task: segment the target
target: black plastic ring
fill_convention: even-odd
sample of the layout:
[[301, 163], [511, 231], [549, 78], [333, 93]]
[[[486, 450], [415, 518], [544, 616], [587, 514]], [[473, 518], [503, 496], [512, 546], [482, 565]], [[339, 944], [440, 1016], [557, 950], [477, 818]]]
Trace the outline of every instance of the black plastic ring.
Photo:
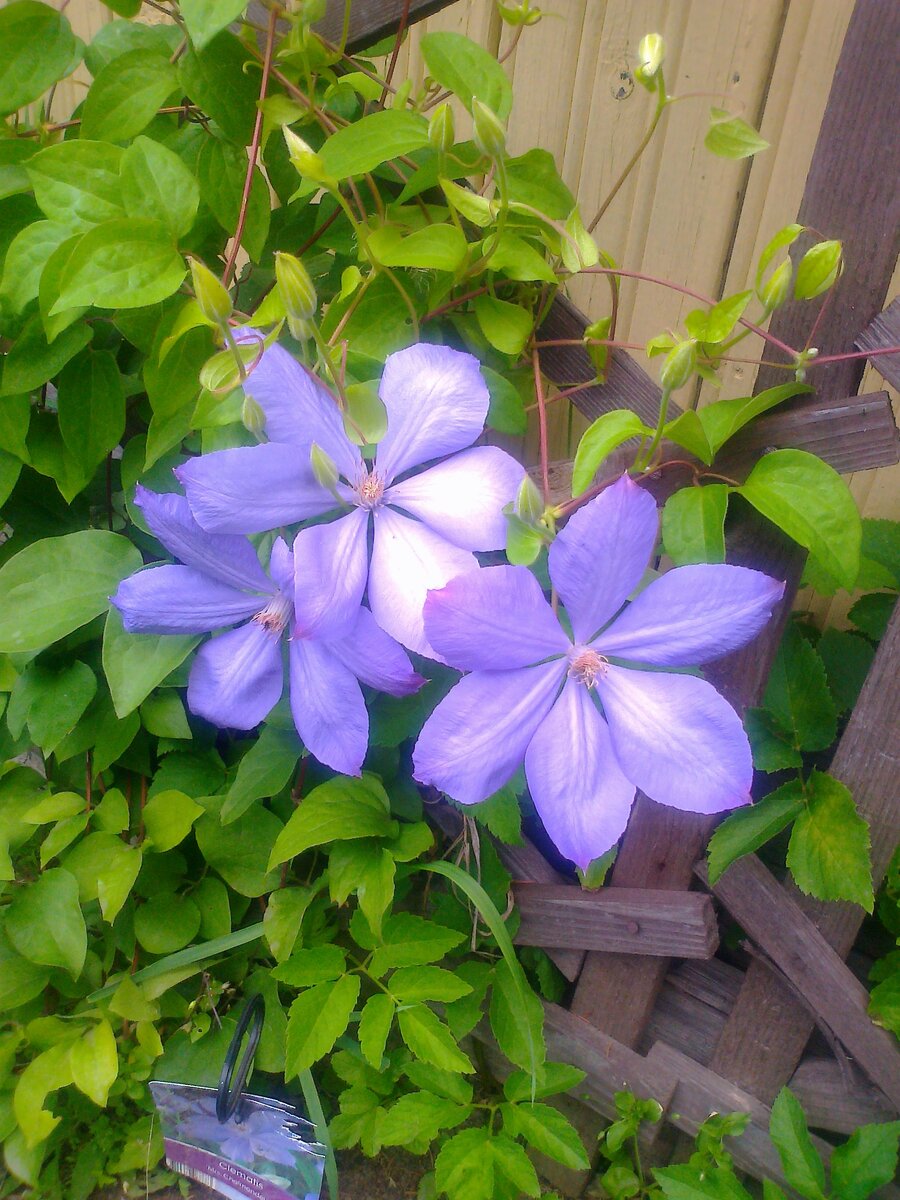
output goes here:
[[[230, 1119], [237, 1109], [261, 1035], [264, 1017], [264, 1000], [262, 994], [256, 994], [245, 1006], [226, 1054], [219, 1080], [216, 1099], [216, 1117], [223, 1123]], [[241, 1044], [249, 1025], [250, 1027], [246, 1049], [238, 1067], [235, 1069]]]

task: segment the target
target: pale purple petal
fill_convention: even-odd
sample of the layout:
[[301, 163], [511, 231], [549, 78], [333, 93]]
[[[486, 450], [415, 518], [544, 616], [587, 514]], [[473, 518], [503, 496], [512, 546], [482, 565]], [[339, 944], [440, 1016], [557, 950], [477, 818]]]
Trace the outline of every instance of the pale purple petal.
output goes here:
[[634, 670], [611, 666], [595, 682], [609, 724], [614, 752], [624, 773], [653, 800], [687, 811], [714, 813], [749, 803], [753, 772], [750, 747], [737, 713], [708, 682], [690, 675]]
[[[307, 447], [314, 441], [330, 455], [346, 478], [353, 480], [361, 463], [360, 450], [347, 438], [342, 416], [334, 399], [320, 383], [314, 381], [284, 348], [276, 344], [267, 348], [250, 374], [242, 389], [259, 403], [266, 416], [265, 433], [271, 442], [286, 443]], [[245, 343], [261, 341], [263, 335], [257, 330], [245, 328], [237, 333], [236, 340]]]
[[176, 634], [208, 632], [254, 615], [265, 606], [268, 598], [240, 591], [189, 567], [180, 565], [163, 565], [138, 572], [122, 581], [111, 601], [121, 611], [125, 630], [131, 633]]
[[658, 520], [656, 505], [651, 495], [624, 475], [619, 481], [575, 512], [551, 546], [549, 552], [549, 573], [571, 619], [576, 641], [586, 642], [616, 613], [641, 580], [657, 540]]
[[615, 758], [607, 725], [584, 685], [570, 678], [550, 712], [538, 728], [526, 752], [525, 771], [530, 793], [549, 837], [560, 852], [583, 870], [613, 846], [625, 831], [635, 793], [635, 786], [624, 775]]
[[429, 641], [447, 663], [461, 670], [498, 671], [528, 666], [548, 657], [565, 654], [571, 645], [533, 574], [526, 567], [499, 565], [469, 571], [452, 579], [443, 589], [429, 591], [424, 609], [425, 631]]
[[478, 567], [474, 555], [451, 544], [425, 526], [385, 508], [376, 509], [374, 544], [369, 576], [369, 605], [378, 624], [396, 640], [411, 650], [433, 658], [438, 657], [426, 638], [423, 621], [423, 609], [428, 591], [442, 587], [455, 576]]
[[301, 530], [294, 539], [294, 611], [299, 634], [304, 637], [312, 635], [321, 638], [341, 637], [355, 624], [366, 584], [368, 572], [368, 550], [367, 543], [368, 511], [356, 507], [348, 514], [333, 522], [314, 526]]
[[294, 637], [290, 642], [290, 692], [292, 713], [298, 733], [311, 754], [323, 764], [342, 774], [359, 776], [368, 745], [368, 715], [359, 685], [353, 673], [336, 658], [326, 643]]
[[186, 565], [239, 589], [270, 593], [273, 587], [258, 561], [255, 549], [244, 536], [225, 534], [212, 534], [202, 529], [193, 518], [187, 499], [174, 493], [155, 493], [137, 484], [133, 501], [140, 508], [150, 530], [170, 553]]
[[654, 581], [594, 643], [603, 654], [659, 665], [681, 666], [704, 663], [742, 646], [753, 638], [770, 619], [773, 607], [783, 595], [784, 584], [760, 572], [738, 566], [699, 564], [676, 568]]
[[406, 653], [377, 623], [368, 609], [360, 608], [356, 623], [345, 638], [329, 642], [328, 647], [333, 653], [359, 680], [367, 685], [395, 696], [404, 696], [416, 692], [427, 681], [415, 672]]
[[335, 507], [335, 499], [314, 479], [306, 450], [297, 447], [271, 443], [248, 447], [241, 447], [212, 452], [189, 460], [175, 470], [175, 474], [184, 487], [194, 518], [204, 529], [222, 533], [252, 533], [265, 531], [324, 513]]
[[442, 536], [464, 549], [482, 551], [501, 549], [506, 545], [507, 523], [502, 511], [504, 506], [513, 502], [524, 474], [524, 468], [511, 456], [497, 447], [474, 447], [392, 486], [385, 495], [385, 502], [403, 509], [421, 520]]
[[387, 413], [387, 431], [378, 448], [377, 468], [387, 482], [410, 468], [469, 447], [482, 432], [489, 405], [489, 394], [477, 361], [472, 355], [441, 346], [419, 343], [388, 356], [379, 391]]
[[292, 596], [294, 585], [294, 560], [292, 548], [288, 546], [283, 538], [279, 537], [274, 540], [270, 554], [269, 569], [273, 580], [279, 591], [286, 595]]
[[186, 700], [191, 711], [220, 727], [244, 730], [252, 729], [264, 719], [281, 698], [284, 683], [280, 635], [267, 629], [258, 622], [251, 622], [209, 641], [200, 648], [190, 673]]
[[505, 784], [524, 760], [527, 748], [538, 727], [549, 711], [558, 692], [564, 676], [564, 666], [558, 662], [539, 666], [499, 672], [476, 672], [463, 678], [436, 708], [424, 725], [413, 753], [414, 775], [419, 782], [437, 787], [458, 802], [466, 804], [481, 802]]

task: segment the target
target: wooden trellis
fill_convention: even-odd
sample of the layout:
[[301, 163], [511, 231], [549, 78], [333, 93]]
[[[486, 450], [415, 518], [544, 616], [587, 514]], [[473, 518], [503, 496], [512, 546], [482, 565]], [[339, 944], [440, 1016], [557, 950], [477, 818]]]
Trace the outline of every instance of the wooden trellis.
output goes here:
[[[691, 1134], [712, 1111], [746, 1110], [752, 1123], [733, 1149], [739, 1167], [788, 1186], [768, 1134], [769, 1106], [779, 1088], [790, 1081], [818, 1129], [845, 1132], [863, 1121], [889, 1119], [900, 1111], [900, 1058], [894, 1038], [867, 1018], [865, 990], [844, 962], [858, 931], [863, 912], [850, 904], [821, 904], [779, 880], [753, 855], [733, 864], [711, 891], [746, 931], [751, 966], [744, 972], [714, 957], [717, 944], [716, 907], [705, 886], [702, 856], [713, 822], [638, 798], [607, 889], [585, 894], [561, 877], [532, 844], [499, 850], [514, 879], [522, 918], [518, 941], [544, 947], [573, 985], [570, 1007], [546, 1005], [548, 1054], [583, 1067], [588, 1077], [564, 1107], [589, 1139], [599, 1117], [614, 1117], [613, 1094], [624, 1087], [661, 1101], [670, 1127]], [[900, 9], [895, 0], [857, 0], [843, 45], [797, 220], [842, 240], [850, 269], [840, 281], [815, 337], [823, 354], [896, 343], [900, 318], [897, 303], [879, 317], [896, 260], [900, 227], [900, 142], [890, 92], [900, 34]], [[857, 358], [816, 375], [817, 393], [759, 421], [730, 443], [718, 464], [731, 476], [743, 477], [766, 449], [792, 446], [813, 451], [843, 473], [897, 463], [898, 437], [887, 392], [857, 395], [864, 363]], [[889, 626], [831, 767], [870, 824], [876, 885], [900, 836], [898, 772], [900, 609]], [[728, 561], [754, 566], [788, 582], [775, 619], [753, 645], [714, 664], [707, 675], [739, 710], [758, 703], [801, 575], [803, 554], [758, 515], [747, 511], [729, 535]], [[630, 407], [651, 425], [659, 414], [659, 388], [631, 358], [615, 351], [606, 383], [577, 393], [573, 403], [590, 419], [614, 408]], [[450, 0], [354, 0], [350, 44], [358, 47], [444, 7]], [[582, 382], [594, 371], [581, 347], [545, 349], [540, 362], [547, 377], [561, 385]], [[541, 329], [544, 339], [580, 338], [588, 321], [570, 304], [559, 298]], [[774, 317], [771, 331], [792, 345], [802, 343], [807, 317], [789, 304]], [[587, 1177], [546, 1163], [556, 1187], [577, 1196]], [[333, 40], [339, 36], [344, 0], [334, 0], [320, 29]], [[672, 1136], [661, 1126], [646, 1135], [653, 1154], [665, 1156]], [[457, 811], [437, 804], [435, 816], [449, 833], [459, 826]], [[900, 363], [883, 359], [878, 364], [887, 377], [900, 376]], [[756, 390], [777, 382], [763, 367]], [[666, 472], [666, 488], [678, 482], [675, 469]]]

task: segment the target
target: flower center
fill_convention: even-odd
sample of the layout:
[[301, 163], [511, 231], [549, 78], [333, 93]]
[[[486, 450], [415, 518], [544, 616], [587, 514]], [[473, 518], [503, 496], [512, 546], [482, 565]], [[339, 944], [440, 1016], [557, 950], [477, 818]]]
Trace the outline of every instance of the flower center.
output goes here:
[[357, 484], [355, 490], [358, 496], [357, 504], [365, 509], [372, 510], [381, 504], [385, 488], [384, 479], [374, 470], [365, 474]]
[[596, 679], [606, 674], [608, 667], [608, 660], [596, 651], [588, 647], [576, 646], [569, 653], [569, 674], [576, 680], [589, 688], [593, 687]]
[[279, 591], [261, 611], [254, 616], [253, 620], [262, 625], [266, 631], [275, 635], [279, 635], [289, 623], [293, 615], [293, 604], [290, 598]]

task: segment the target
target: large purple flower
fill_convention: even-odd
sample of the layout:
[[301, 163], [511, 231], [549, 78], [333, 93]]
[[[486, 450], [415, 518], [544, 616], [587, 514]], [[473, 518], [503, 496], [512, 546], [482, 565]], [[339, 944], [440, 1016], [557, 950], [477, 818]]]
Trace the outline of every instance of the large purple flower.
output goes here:
[[124, 580], [111, 600], [122, 613], [125, 630], [132, 633], [191, 634], [210, 632], [238, 622], [246, 622], [202, 645], [190, 671], [187, 699], [190, 710], [219, 726], [244, 730], [257, 726], [280, 700], [284, 686], [282, 636], [288, 632], [291, 711], [301, 740], [317, 759], [343, 774], [359, 774], [367, 748], [369, 719], [359, 682], [398, 696], [410, 694], [423, 684], [404, 652], [377, 624], [369, 611], [359, 607], [344, 636], [327, 640], [305, 636], [293, 620], [294, 554], [280, 537], [274, 541], [270, 562], [271, 580], [261, 567], [252, 544], [243, 536], [207, 533], [197, 525], [183, 496], [154, 493], [138, 486], [135, 497], [153, 534], [182, 564], [154, 566]]
[[[245, 387], [265, 411], [268, 444], [225, 450], [194, 459], [176, 470], [199, 525], [216, 533], [253, 533], [321, 515], [336, 508], [335, 495], [315, 479], [309, 458], [313, 442], [333, 460], [341, 479], [335, 490], [348, 511], [333, 521], [304, 529], [297, 536], [296, 621], [304, 632], [328, 637], [345, 633], [354, 619], [367, 585], [369, 605], [380, 626], [410, 650], [432, 654], [423, 630], [422, 611], [427, 591], [478, 565], [472, 552], [503, 548], [506, 530], [502, 508], [513, 500], [523, 474], [523, 467], [500, 448], [471, 446], [482, 432], [490, 398], [475, 357], [446, 347], [419, 343], [388, 357], [379, 390], [387, 413], [387, 429], [374, 462], [366, 461], [345, 432], [342, 416], [331, 397], [279, 345], [266, 349]], [[415, 474], [406, 474], [437, 458], [445, 460]], [[370, 567], [368, 533], [373, 524], [374, 534]]]
[[573, 515], [549, 550], [549, 573], [571, 623], [572, 637], [564, 629], [531, 573], [522, 567], [496, 566], [465, 574], [428, 596], [424, 617], [427, 635], [449, 664], [471, 672], [458, 683], [425, 723], [414, 752], [415, 777], [465, 804], [479, 802], [504, 785], [523, 761], [530, 793], [549, 835], [563, 854], [583, 868], [615, 844], [625, 829], [637, 787], [659, 802], [688, 811], [711, 813], [748, 803], [752, 775], [751, 753], [739, 716], [711, 685], [694, 675], [664, 670], [709, 661], [748, 642], [768, 620], [785, 585], [759, 572], [735, 566], [707, 564], [677, 568], [658, 578], [619, 613], [640, 581], [657, 539], [658, 517], [653, 498], [626, 476]]

